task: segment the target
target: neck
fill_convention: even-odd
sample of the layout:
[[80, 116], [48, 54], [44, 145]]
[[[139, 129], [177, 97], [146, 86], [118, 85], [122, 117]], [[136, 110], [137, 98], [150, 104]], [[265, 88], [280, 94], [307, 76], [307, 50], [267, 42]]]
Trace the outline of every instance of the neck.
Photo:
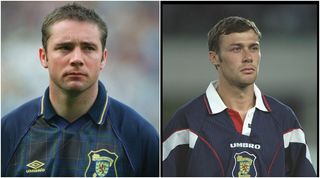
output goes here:
[[219, 80], [218, 85], [217, 91], [219, 95], [227, 107], [232, 109], [241, 113], [245, 113], [251, 108], [255, 105], [254, 84], [249, 85], [244, 87], [240, 87], [235, 85], [233, 85], [228, 82], [224, 80]]
[[73, 122], [86, 113], [87, 113], [93, 104], [97, 96], [98, 92], [98, 82], [97, 82], [84, 91], [79, 92], [73, 91], [67, 91], [63, 90], [52, 82], [50, 82], [49, 89], [49, 97], [53, 107], [58, 115], [66, 119], [70, 122]]

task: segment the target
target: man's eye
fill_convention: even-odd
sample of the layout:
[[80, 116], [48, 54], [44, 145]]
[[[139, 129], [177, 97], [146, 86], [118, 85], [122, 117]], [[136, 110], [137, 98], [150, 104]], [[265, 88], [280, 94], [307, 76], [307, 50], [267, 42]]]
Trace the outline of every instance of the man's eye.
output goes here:
[[234, 52], [240, 52], [241, 50], [241, 48], [240, 47], [237, 47], [230, 49]]
[[72, 50], [72, 48], [68, 46], [61, 46], [56, 49], [63, 51], [68, 51]]
[[259, 50], [259, 47], [255, 46], [257, 47], [252, 47], [251, 49], [252, 51], [256, 51]]
[[90, 46], [88, 46], [84, 48], [85, 50], [90, 51], [94, 51], [96, 49]]

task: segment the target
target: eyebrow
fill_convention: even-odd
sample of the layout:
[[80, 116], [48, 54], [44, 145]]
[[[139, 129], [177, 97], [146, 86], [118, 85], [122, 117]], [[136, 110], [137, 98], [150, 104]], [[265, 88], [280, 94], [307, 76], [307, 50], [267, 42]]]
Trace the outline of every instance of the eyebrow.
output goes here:
[[55, 46], [59, 47], [60, 46], [70, 46], [74, 44], [71, 42], [61, 42], [63, 43], [58, 43], [53, 46]]
[[97, 48], [99, 47], [94, 43], [88, 42], [81, 42], [80, 45], [83, 46], [91, 46]]
[[[229, 45], [232, 46], [238, 46], [242, 47], [245, 45], [242, 43], [233, 43]], [[252, 43], [248, 46], [250, 47], [254, 46], [258, 46], [261, 45], [257, 42], [258, 43]]]
[[[73, 46], [76, 44], [73, 42], [60, 42], [62, 43], [58, 43], [54, 45], [55, 47], [68, 46]], [[98, 47], [95, 43], [89, 42], [80, 42], [80, 46], [92, 46], [96, 48]]]

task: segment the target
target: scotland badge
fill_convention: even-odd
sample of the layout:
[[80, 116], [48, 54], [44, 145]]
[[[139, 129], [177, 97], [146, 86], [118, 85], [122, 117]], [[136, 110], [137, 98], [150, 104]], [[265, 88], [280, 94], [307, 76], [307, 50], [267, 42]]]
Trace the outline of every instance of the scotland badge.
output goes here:
[[234, 166], [232, 172], [232, 176], [235, 177], [255, 177], [257, 176], [256, 165], [255, 167], [256, 156], [253, 154], [248, 153], [247, 151], [242, 151], [244, 152], [236, 153], [234, 156], [234, 162], [235, 160]]
[[87, 162], [89, 162], [85, 172], [85, 177], [102, 177], [109, 176], [116, 177], [118, 176], [116, 166], [117, 161], [118, 157], [117, 154], [116, 154], [105, 149], [99, 149], [101, 150], [94, 151], [90, 151], [88, 155], [89, 161]]

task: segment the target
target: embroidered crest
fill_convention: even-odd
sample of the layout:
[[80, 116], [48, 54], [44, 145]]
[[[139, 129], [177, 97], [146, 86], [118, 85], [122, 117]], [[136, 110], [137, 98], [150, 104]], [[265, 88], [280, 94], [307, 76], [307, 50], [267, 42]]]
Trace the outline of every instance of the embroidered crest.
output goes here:
[[107, 176], [108, 173], [110, 173], [110, 176], [118, 176], [117, 174], [116, 163], [118, 158], [117, 154], [116, 154], [105, 149], [101, 149], [101, 150], [94, 151], [90, 151], [88, 154], [89, 162], [84, 176], [89, 177], [102, 177]]
[[232, 176], [235, 177], [256, 177], [257, 175], [257, 173], [255, 165], [256, 156], [253, 154], [248, 153], [247, 151], [242, 151], [244, 152], [236, 153], [234, 156], [235, 164], [234, 162], [234, 167], [232, 171]]

